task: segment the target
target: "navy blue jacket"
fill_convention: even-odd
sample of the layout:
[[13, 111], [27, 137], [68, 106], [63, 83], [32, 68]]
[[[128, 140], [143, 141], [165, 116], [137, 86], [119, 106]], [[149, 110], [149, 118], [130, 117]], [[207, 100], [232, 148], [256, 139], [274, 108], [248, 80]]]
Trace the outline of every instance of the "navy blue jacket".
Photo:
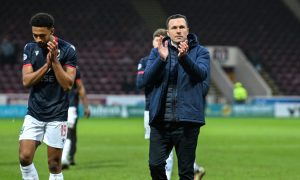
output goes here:
[[[189, 34], [188, 39], [189, 49], [188, 54], [180, 58], [177, 63], [179, 63], [178, 69], [177, 86], [176, 112], [175, 117], [180, 121], [199, 123], [199, 124], [203, 125], [205, 124], [204, 111], [204, 99], [207, 92], [203, 92], [206, 88], [208, 91], [209, 83], [205, 88], [202, 81], [209, 80], [210, 64], [210, 58], [208, 50], [199, 44], [197, 38], [194, 34]], [[170, 56], [167, 57], [167, 61], [162, 61], [159, 56], [158, 49], [154, 47], [149, 56], [144, 74], [144, 78], [145, 84], [153, 87], [151, 94], [150, 105], [149, 109], [150, 113], [150, 125], [157, 120], [157, 118], [162, 107], [164, 107], [162, 103], [166, 97], [166, 93], [170, 71]], [[169, 50], [170, 52], [171, 43], [169, 37], [163, 39], [169, 41]]]
[[144, 88], [145, 98], [146, 102], [145, 103], [145, 111], [149, 111], [150, 99], [150, 94], [152, 90], [152, 87], [148, 86], [146, 86], [143, 79], [144, 79], [144, 70], [145, 70], [148, 58], [148, 56], [140, 59], [138, 66], [138, 70], [136, 80], [136, 86], [139, 90], [140, 89]]

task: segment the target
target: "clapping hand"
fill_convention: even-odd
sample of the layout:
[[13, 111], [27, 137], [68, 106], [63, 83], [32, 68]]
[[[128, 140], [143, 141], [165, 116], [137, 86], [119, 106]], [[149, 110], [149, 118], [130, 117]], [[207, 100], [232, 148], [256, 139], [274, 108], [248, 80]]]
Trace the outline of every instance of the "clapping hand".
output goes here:
[[181, 56], [186, 55], [189, 49], [189, 47], [187, 43], [187, 41], [182, 41], [184, 42], [180, 42], [178, 45], [178, 49], [179, 53], [178, 52], [178, 57], [183, 57]]
[[47, 44], [47, 48], [49, 51], [47, 55], [47, 63], [48, 61], [53, 62], [57, 59], [58, 51], [58, 44], [54, 38], [53, 40], [48, 42]]
[[165, 61], [167, 60], [167, 57], [169, 53], [168, 48], [168, 41], [165, 41], [163, 45], [163, 41], [162, 43], [163, 39], [163, 36], [160, 36], [158, 42], [158, 51], [162, 60]]

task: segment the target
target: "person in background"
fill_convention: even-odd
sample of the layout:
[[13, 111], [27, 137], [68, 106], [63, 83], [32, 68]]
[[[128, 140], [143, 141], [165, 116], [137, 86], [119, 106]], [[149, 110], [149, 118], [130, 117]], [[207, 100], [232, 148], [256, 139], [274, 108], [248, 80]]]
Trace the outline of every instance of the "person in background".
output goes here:
[[0, 63], [7, 64], [13, 64], [17, 63], [17, 54], [16, 49], [17, 49], [15, 44], [10, 40], [9, 35], [5, 35], [7, 36], [4, 36], [0, 44]]
[[84, 115], [87, 119], [88, 118], [90, 117], [90, 113], [88, 99], [87, 99], [85, 87], [81, 79], [81, 76], [80, 71], [78, 66], [77, 66], [75, 81], [72, 89], [69, 93], [69, 99], [68, 120], [68, 132], [66, 141], [63, 149], [62, 158], [62, 167], [63, 169], [67, 169], [70, 165], [75, 165], [75, 155], [77, 148], [77, 130], [79, 107], [79, 101], [80, 99], [82, 103], [84, 108]]
[[243, 86], [241, 82], [236, 82], [234, 85], [233, 94], [235, 103], [240, 104], [245, 104], [246, 101], [248, 97], [248, 93], [246, 89]]

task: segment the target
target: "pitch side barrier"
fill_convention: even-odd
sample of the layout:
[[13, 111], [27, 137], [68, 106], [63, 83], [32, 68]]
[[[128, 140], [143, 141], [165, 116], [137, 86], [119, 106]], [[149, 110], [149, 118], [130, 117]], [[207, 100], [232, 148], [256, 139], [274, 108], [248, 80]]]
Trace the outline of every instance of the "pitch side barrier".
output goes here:
[[277, 97], [257, 97], [253, 98], [251, 102], [252, 104], [263, 105], [267, 106], [268, 105], [273, 105], [274, 107], [274, 117], [285, 117], [298, 118], [300, 121], [300, 96], [279, 96]]
[[[285, 117], [298, 118], [300, 121], [300, 103], [275, 103], [277, 104], [259, 105], [255, 105], [251, 104], [247, 105], [237, 105], [215, 104], [208, 104], [206, 108], [206, 116], [209, 117]], [[144, 106], [139, 106], [103, 105], [91, 105], [90, 108], [91, 112], [91, 116], [97, 118], [130, 118], [134, 117], [143, 118], [144, 112]], [[10, 118], [15, 119], [24, 118], [27, 111], [27, 105], [0, 105], [0, 118]], [[83, 116], [83, 109], [80, 105], [79, 112], [80, 116]]]
[[[247, 104], [240, 105], [236, 104], [216, 104], [208, 103], [205, 110], [207, 117], [288, 117], [295, 118], [300, 120], [300, 96], [292, 97], [287, 97], [255, 97]], [[144, 97], [141, 95], [95, 95], [89, 95], [90, 107], [92, 117], [101, 118], [113, 117], [120, 118], [129, 118], [134, 117], [143, 118], [144, 112]], [[27, 111], [27, 101], [28, 95], [22, 95], [18, 94], [14, 96], [7, 96], [0, 95], [0, 97], [2, 96], [2, 102], [0, 102], [0, 118], [23, 119]], [[83, 117], [83, 109], [80, 105], [79, 111], [79, 115]]]

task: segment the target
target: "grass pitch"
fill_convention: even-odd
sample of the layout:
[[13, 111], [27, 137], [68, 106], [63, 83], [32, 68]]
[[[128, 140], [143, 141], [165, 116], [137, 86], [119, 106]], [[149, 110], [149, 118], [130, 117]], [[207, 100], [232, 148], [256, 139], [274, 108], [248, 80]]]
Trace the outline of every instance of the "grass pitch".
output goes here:
[[[249, 118], [208, 118], [205, 126], [201, 128], [197, 152], [197, 162], [206, 168], [207, 173], [204, 179], [211, 180], [290, 180], [300, 179], [299, 166], [300, 168], [300, 119]], [[121, 179], [130, 180], [144, 180], [151, 179], [148, 168], [148, 141], [144, 140], [143, 127], [143, 121], [140, 117], [139, 119], [80, 119], [78, 126], [78, 146], [76, 158], [76, 165], [64, 171], [64, 179], [77, 180], [117, 180]], [[18, 161], [18, 138], [19, 130], [22, 125], [23, 120], [0, 119], [0, 179], [7, 180], [21, 179]], [[39, 174], [40, 180], [47, 179], [49, 175], [47, 167], [46, 147], [44, 143], [37, 151], [34, 162]], [[177, 172], [177, 165], [175, 160], [172, 179], [178, 179]]]

